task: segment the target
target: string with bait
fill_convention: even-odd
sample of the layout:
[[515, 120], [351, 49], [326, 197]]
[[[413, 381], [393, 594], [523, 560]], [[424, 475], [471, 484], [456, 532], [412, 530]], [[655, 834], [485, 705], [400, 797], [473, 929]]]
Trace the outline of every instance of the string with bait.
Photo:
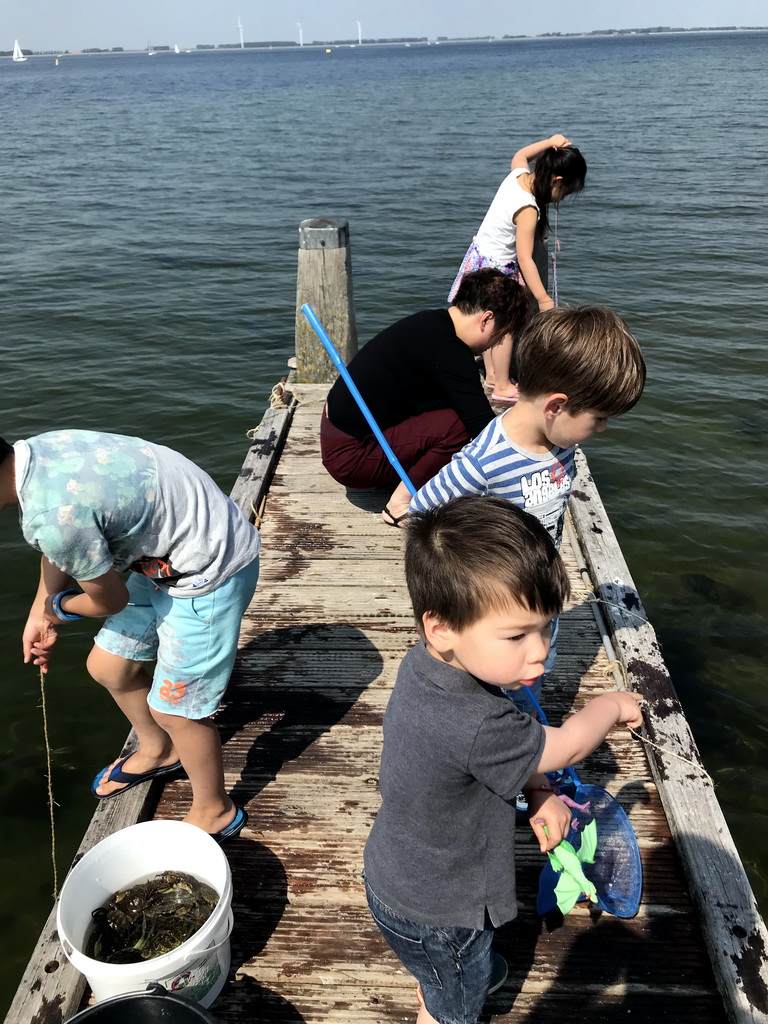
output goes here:
[[[43, 730], [46, 758], [48, 800], [51, 840], [51, 851], [53, 886], [52, 896], [55, 901], [58, 896], [58, 882], [56, 848], [55, 821], [54, 808], [55, 804], [52, 783], [52, 759], [48, 725], [44, 667], [41, 663], [39, 670], [39, 676]], [[45, 640], [47, 635], [47, 623], [42, 619], [40, 629], [41, 642]]]
[[553, 296], [555, 308], [559, 306], [559, 299], [557, 275], [557, 252], [559, 248], [558, 229], [558, 204], [555, 202], [555, 217], [554, 236], [551, 257], [553, 276]]

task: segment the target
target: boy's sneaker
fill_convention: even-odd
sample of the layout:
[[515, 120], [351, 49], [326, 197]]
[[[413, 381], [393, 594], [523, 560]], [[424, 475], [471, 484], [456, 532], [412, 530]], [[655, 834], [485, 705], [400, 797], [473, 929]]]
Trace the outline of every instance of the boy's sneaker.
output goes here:
[[516, 812], [522, 815], [526, 815], [528, 811], [528, 802], [523, 792], [522, 791], [517, 794], [516, 801]]
[[[489, 996], [503, 986], [508, 976], [508, 966], [506, 960], [498, 953], [492, 952], [492, 968], [491, 979], [488, 994]], [[423, 993], [420, 984], [417, 988], [417, 999], [420, 1005], [424, 1005]]]

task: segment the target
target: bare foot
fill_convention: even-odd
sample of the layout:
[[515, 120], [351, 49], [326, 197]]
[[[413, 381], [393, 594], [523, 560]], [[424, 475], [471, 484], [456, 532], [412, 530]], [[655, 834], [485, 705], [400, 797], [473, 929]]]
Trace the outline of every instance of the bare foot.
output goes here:
[[[121, 771], [131, 774], [141, 775], [152, 770], [162, 767], [175, 765], [178, 761], [178, 757], [174, 750], [162, 757], [154, 758], [144, 754], [139, 750], [130, 755], [121, 767]], [[119, 757], [106, 768], [95, 791], [99, 796], [106, 797], [119, 792], [130, 784], [115, 781], [111, 782], [107, 781], [111, 772], [121, 759]]]

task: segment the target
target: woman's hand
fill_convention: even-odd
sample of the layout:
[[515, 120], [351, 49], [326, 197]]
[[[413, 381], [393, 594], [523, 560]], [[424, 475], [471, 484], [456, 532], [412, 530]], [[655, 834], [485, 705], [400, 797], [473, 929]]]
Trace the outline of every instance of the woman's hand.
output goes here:
[[549, 140], [549, 145], [553, 147], [570, 147], [572, 144], [568, 138], [561, 134], [554, 134]]
[[571, 811], [552, 791], [533, 790], [527, 793], [529, 823], [540, 845], [541, 852], [545, 853], [558, 845], [562, 840], [566, 838], [570, 829]]
[[47, 672], [52, 649], [58, 638], [58, 628], [49, 622], [46, 617], [38, 614], [31, 614], [23, 631], [22, 640], [24, 663], [27, 664], [31, 661], [45, 673]]

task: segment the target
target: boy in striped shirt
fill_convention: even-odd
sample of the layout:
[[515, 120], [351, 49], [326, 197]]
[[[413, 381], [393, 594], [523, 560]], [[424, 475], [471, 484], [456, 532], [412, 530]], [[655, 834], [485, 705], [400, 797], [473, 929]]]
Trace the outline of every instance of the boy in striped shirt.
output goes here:
[[[504, 498], [534, 515], [544, 526], [559, 549], [566, 510], [573, 480], [575, 446], [607, 428], [609, 418], [626, 412], [637, 403], [645, 386], [646, 370], [640, 346], [617, 313], [600, 306], [546, 310], [532, 320], [515, 345], [519, 400], [459, 451], [446, 466], [420, 489], [411, 502], [409, 511], [424, 511], [462, 495], [488, 495]], [[556, 619], [545, 673], [552, 670], [556, 658]]]

